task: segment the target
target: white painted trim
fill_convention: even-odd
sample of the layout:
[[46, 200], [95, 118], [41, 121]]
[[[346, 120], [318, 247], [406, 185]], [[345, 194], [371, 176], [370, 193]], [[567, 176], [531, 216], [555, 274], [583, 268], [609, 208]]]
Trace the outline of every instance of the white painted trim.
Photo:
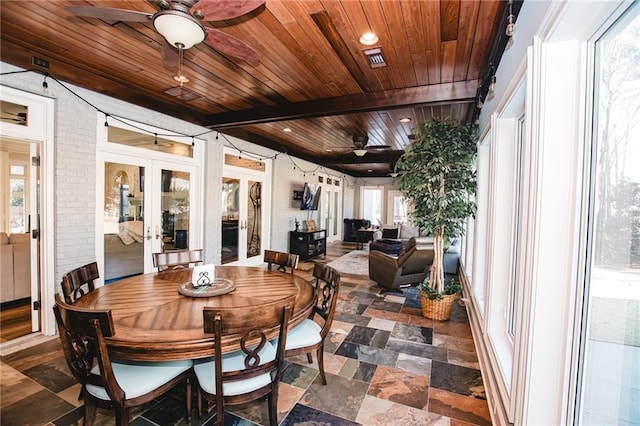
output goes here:
[[40, 332], [44, 335], [50, 336], [55, 335], [56, 329], [53, 308], [55, 289], [54, 226], [54, 193], [55, 183], [54, 165], [55, 151], [54, 145], [55, 131], [55, 101], [50, 98], [1, 85], [0, 86], [0, 99], [27, 106], [29, 107], [29, 121], [27, 126], [2, 123], [2, 136], [40, 142], [41, 146], [41, 204], [41, 292], [40, 296], [41, 308], [41, 323]]
[[[266, 248], [271, 247], [271, 211], [273, 168], [273, 160], [259, 155], [250, 153], [244, 150], [241, 151], [237, 149], [224, 146], [222, 158], [222, 177], [231, 177], [245, 180], [249, 179], [262, 182], [261, 205], [262, 219], [262, 223], [260, 247], [262, 254]], [[225, 164], [225, 156], [227, 154], [235, 156], [244, 155], [253, 160], [262, 162], [265, 166], [265, 171], [257, 171], [235, 166]], [[225, 265], [243, 265], [250, 266], [261, 265], [263, 262], [263, 255], [257, 255], [248, 259], [239, 251], [239, 261], [226, 263]], [[239, 240], [239, 247], [246, 244], [246, 238]], [[221, 188], [222, 181], [218, 182]], [[221, 215], [220, 211], [217, 215]]]
[[[99, 270], [104, 271], [104, 244], [101, 243], [104, 237], [104, 197], [105, 161], [143, 166], [147, 172], [145, 187], [159, 189], [158, 183], [160, 168], [188, 172], [190, 177], [189, 247], [203, 247], [204, 221], [204, 146], [205, 141], [199, 138], [184, 137], [179, 134], [171, 136], [172, 132], [146, 124], [122, 119], [126, 122], [112, 120], [108, 126], [121, 128], [140, 133], [145, 132], [162, 134], [162, 138], [189, 145], [194, 142], [192, 157], [188, 157], [110, 142], [108, 140], [108, 130], [104, 125], [103, 114], [97, 111], [96, 132], [96, 178], [95, 249]], [[145, 225], [153, 230], [160, 225], [160, 196], [152, 197], [146, 200], [144, 208]], [[152, 262], [152, 253], [160, 250], [159, 243], [154, 239], [149, 243], [146, 239], [144, 245], [144, 273], [152, 272], [154, 268]], [[97, 286], [104, 284], [103, 277], [96, 281]]]

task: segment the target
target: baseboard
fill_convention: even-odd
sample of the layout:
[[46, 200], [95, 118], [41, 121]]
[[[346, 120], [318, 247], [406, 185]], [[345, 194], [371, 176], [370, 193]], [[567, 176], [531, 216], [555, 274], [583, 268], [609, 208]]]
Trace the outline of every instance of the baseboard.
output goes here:
[[472, 293], [471, 287], [463, 265], [460, 265], [459, 277], [463, 287], [463, 299], [467, 308], [468, 317], [478, 357], [482, 377], [493, 426], [494, 425], [513, 425], [508, 419], [508, 407], [505, 407], [499, 394], [498, 379], [490, 361], [490, 349], [487, 345], [482, 332], [481, 323], [481, 319], [478, 314], [478, 310], [473, 301], [473, 298], [469, 297]]

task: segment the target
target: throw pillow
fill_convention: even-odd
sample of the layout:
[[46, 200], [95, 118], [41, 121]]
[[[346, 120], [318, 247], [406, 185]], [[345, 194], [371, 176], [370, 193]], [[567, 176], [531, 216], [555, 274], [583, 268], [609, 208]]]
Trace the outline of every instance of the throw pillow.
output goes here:
[[401, 239], [408, 239], [413, 237], [417, 237], [419, 236], [419, 232], [417, 228], [410, 226], [406, 224], [402, 224], [400, 228], [400, 230], [399, 234]]
[[397, 239], [398, 237], [398, 228], [383, 228], [382, 231], [382, 238], [387, 239]]

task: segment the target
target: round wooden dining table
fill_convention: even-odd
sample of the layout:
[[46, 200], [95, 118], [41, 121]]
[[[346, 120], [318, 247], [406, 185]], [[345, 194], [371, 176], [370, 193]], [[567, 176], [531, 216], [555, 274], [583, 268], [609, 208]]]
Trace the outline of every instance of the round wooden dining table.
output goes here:
[[[205, 334], [203, 326], [203, 308], [207, 306], [259, 311], [261, 304], [295, 295], [294, 311], [288, 327], [293, 326], [303, 321], [311, 312], [315, 299], [314, 287], [304, 279], [289, 273], [268, 270], [260, 267], [216, 266], [215, 277], [228, 279], [235, 283], [235, 289], [228, 293], [209, 297], [193, 297], [180, 294], [178, 290], [181, 285], [191, 281], [192, 269], [152, 273], [130, 277], [98, 288], [75, 301], [74, 306], [89, 309], [111, 310], [115, 331], [113, 336], [105, 338], [111, 356], [121, 359], [135, 361], [154, 361], [186, 359], [208, 357], [214, 354], [213, 334]], [[239, 348], [239, 340], [233, 336], [227, 336], [221, 343], [225, 353]], [[278, 329], [269, 331], [269, 337], [276, 337]], [[248, 328], [257, 324], [247, 324]]]

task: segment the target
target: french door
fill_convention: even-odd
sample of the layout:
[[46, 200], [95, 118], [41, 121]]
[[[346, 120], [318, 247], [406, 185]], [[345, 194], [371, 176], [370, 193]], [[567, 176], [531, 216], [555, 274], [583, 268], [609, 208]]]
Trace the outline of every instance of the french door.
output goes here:
[[148, 159], [113, 153], [103, 153], [101, 174], [104, 178], [104, 191], [99, 198], [102, 202], [102, 211], [101, 220], [97, 227], [101, 236], [104, 262], [103, 267], [105, 283], [130, 276], [154, 271], [152, 253], [197, 248], [201, 248], [202, 244], [199, 230], [198, 209], [198, 172], [196, 167], [159, 160]]
[[269, 233], [265, 232], [268, 228], [270, 208], [267, 203], [270, 198], [267, 177], [270, 170], [270, 160], [263, 160], [259, 161], [248, 158], [241, 158], [239, 154], [231, 150], [225, 150], [222, 184], [222, 210], [221, 225], [222, 229], [221, 264], [240, 265], [257, 265], [263, 263], [263, 254], [265, 247], [269, 247]]
[[330, 176], [322, 176], [323, 182], [320, 184], [322, 188], [321, 193], [321, 200], [318, 215], [319, 221], [318, 226], [323, 229], [326, 229], [326, 235], [328, 243], [342, 239], [341, 231], [342, 221], [342, 191], [341, 180]]

